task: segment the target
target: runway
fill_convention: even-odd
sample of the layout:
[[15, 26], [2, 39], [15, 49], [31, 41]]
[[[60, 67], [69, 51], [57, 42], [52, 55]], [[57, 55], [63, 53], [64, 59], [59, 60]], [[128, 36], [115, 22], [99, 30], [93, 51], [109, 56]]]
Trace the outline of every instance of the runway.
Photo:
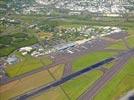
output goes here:
[[[90, 43], [86, 43], [81, 45], [81, 46], [75, 48], [77, 48], [81, 51], [78, 51], [74, 50], [76, 51], [72, 54], [64, 53], [65, 52], [61, 53], [56, 53], [48, 55], [49, 56], [54, 56], [53, 63], [47, 66], [42, 66], [41, 68], [34, 70], [30, 72], [25, 73], [19, 76], [17, 76], [13, 78], [6, 80], [1, 80], [0, 83], [1, 85], [5, 84], [9, 84], [8, 83], [13, 81], [22, 79], [23, 78], [31, 75], [35, 73], [37, 73], [43, 70], [47, 70], [57, 65], [61, 64], [65, 64], [70, 63], [75, 59], [79, 57], [87, 54], [88, 53], [97, 51], [104, 50], [104, 48], [105, 48], [109, 45], [113, 43], [110, 41], [105, 40], [101, 39], [99, 40], [97, 39], [92, 41], [92, 45], [91, 47]], [[82, 46], [86, 46], [88, 49], [84, 49], [80, 47]]]
[[110, 62], [114, 60], [116, 58], [110, 57], [112, 58], [108, 58], [104, 60], [93, 65], [81, 70], [71, 74], [67, 76], [60, 79], [61, 80], [56, 81], [53, 83], [46, 86], [42, 86], [42, 87], [28, 92], [16, 97], [15, 98], [15, 99], [20, 100], [25, 100], [30, 97], [36, 95], [41, 92], [43, 92], [49, 89], [53, 88], [62, 84], [77, 77], [86, 73], [100, 67], [105, 64]]
[[84, 92], [78, 99], [79, 100], [93, 100], [94, 96], [105, 86], [107, 82], [111, 80], [123, 67], [127, 62], [129, 58], [133, 57], [134, 55], [134, 50], [130, 50], [130, 51], [122, 53], [122, 54], [118, 56], [120, 58], [118, 58], [116, 63], [114, 64], [112, 68], [107, 71], [103, 76], [101, 76], [103, 77], [96, 81], [96, 82], [91, 88], [87, 89], [88, 90]]

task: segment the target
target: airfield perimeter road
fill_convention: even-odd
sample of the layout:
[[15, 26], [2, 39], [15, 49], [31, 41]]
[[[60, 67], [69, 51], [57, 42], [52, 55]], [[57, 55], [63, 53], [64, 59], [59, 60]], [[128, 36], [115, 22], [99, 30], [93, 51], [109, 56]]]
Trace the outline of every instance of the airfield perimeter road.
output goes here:
[[87, 44], [82, 44], [87, 47], [88, 47], [88, 49], [84, 49], [80, 47], [76, 47], [79, 48], [80, 51], [76, 51], [72, 54], [64, 53], [58, 53], [50, 55], [50, 56], [54, 56], [54, 62], [51, 64], [47, 66], [42, 67], [38, 69], [32, 71], [19, 76], [17, 76], [13, 78], [6, 80], [0, 81], [0, 84], [6, 84], [12, 81], [19, 80], [27, 76], [29, 76], [35, 73], [39, 72], [43, 70], [47, 70], [48, 69], [57, 66], [55, 65], [64, 64], [71, 63], [74, 59], [79, 57], [88, 53], [97, 51], [104, 50], [104, 48], [105, 48], [109, 45], [113, 43], [113, 42], [106, 40], [103, 39], [99, 40], [95, 39], [97, 40], [95, 40], [92, 42], [92, 46], [91, 48], [91, 44], [85, 43]]
[[111, 80], [113, 76], [115, 76], [123, 67], [127, 62], [129, 58], [134, 57], [134, 50], [130, 50], [128, 53], [121, 55], [120, 56], [120, 57], [117, 61], [113, 66], [113, 67], [106, 72], [99, 80], [97, 80], [95, 84], [84, 93], [77, 99], [79, 100], [93, 100], [93, 97], [105, 86], [107, 82]]
[[[1, 85], [5, 84], [9, 84], [8, 83], [16, 80], [20, 80], [25, 77], [29, 76], [35, 73], [39, 72], [43, 70], [48, 70], [48, 69], [60, 64], [64, 64], [71, 63], [74, 59], [86, 54], [92, 52], [103, 50], [108, 46], [111, 44], [115, 43], [116, 40], [115, 38], [115, 41], [113, 41], [105, 39], [105, 37], [101, 38], [103, 39], [96, 39], [91, 41], [91, 43], [86, 43], [82, 44], [82, 46], [86, 46], [88, 48], [86, 49], [81, 48], [81, 45], [80, 47], [76, 47], [81, 51], [74, 50], [76, 51], [72, 54], [62, 53], [56, 53], [48, 55], [49, 56], [54, 56], [53, 63], [47, 66], [44, 66], [40, 68], [27, 73], [23, 74], [19, 76], [17, 76], [13, 78], [1, 80], [0, 83]], [[126, 33], [115, 33], [114, 35], [116, 36], [117, 34], [118, 38], [118, 39], [122, 39], [121, 38], [129, 35]], [[111, 38], [113, 37], [110, 35], [106, 37]]]

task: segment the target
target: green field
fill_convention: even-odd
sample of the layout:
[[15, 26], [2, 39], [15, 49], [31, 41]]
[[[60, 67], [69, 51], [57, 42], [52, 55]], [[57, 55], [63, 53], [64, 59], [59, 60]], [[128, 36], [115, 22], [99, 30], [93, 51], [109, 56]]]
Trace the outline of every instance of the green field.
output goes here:
[[[119, 41], [112, 45], [107, 48], [112, 49], [123, 49], [121, 50], [126, 49], [127, 49], [127, 48], [122, 40]], [[126, 38], [126, 42], [127, 42], [129, 47], [132, 48], [134, 48], [134, 36], [128, 36], [130, 37]]]
[[127, 49], [124, 43], [122, 42], [124, 41], [120, 41], [108, 47], [108, 49]]
[[130, 48], [134, 48], [134, 36], [130, 36], [132, 37], [127, 38], [128, 46], [129, 44]]
[[113, 62], [108, 63], [103, 66], [104, 68], [108, 69], [112, 68], [115, 62], [116, 61], [111, 61]]
[[48, 91], [48, 92], [43, 93], [39, 95], [35, 96], [30, 99], [35, 100], [68, 100], [66, 96], [63, 91], [62, 91], [60, 87], [56, 87], [56, 88], [49, 90]]
[[111, 57], [115, 54], [117, 53], [111, 52], [97, 51], [98, 52], [93, 52], [86, 55], [82, 56], [81, 57], [76, 59], [76, 60], [73, 61], [73, 65], [71, 66], [73, 66], [73, 70], [76, 71], [76, 70], [80, 70], [89, 66], [103, 60], [109, 57]]
[[38, 42], [37, 41], [37, 40], [34, 36], [30, 35], [30, 36], [27, 34], [21, 33], [17, 33], [15, 34], [5, 35], [1, 36], [0, 34], [0, 57], [9, 55], [10, 54], [17, 49], [21, 47], [32, 45]]
[[63, 87], [64, 89], [71, 99], [71, 100], [75, 100], [84, 92], [90, 87], [91, 87], [92, 84], [104, 74], [102, 72], [98, 70], [93, 70], [95, 71], [92, 71], [75, 79], [67, 82], [64, 84], [63, 83]]
[[29, 72], [33, 70], [35, 70], [39, 68], [44, 67], [52, 63], [51, 59], [50, 59], [47, 57], [41, 57], [35, 58], [29, 55], [25, 55], [27, 56], [22, 57], [24, 56], [19, 56], [22, 61], [16, 64], [10, 65], [8, 65], [5, 69], [5, 70], [7, 74], [10, 78], [21, 75], [27, 72]]
[[[81, 76], [67, 82], [62, 85], [62, 86], [64, 90], [68, 95], [71, 99], [71, 100], [75, 100], [87, 89], [99, 78], [104, 74], [102, 72], [98, 70], [95, 70], [93, 71]], [[49, 90], [50, 91], [41, 94], [32, 98], [32, 100], [45, 100], [43, 99], [48, 100], [68, 100], [67, 96], [64, 93], [61, 89], [62, 88], [58, 87], [57, 88]]]
[[129, 61], [119, 73], [114, 77], [113, 78], [113, 79], [109, 81], [107, 85], [98, 93], [94, 99], [95, 100], [118, 100], [120, 96], [124, 95], [124, 94], [133, 89], [134, 89], [134, 66], [133, 68], [134, 64], [134, 58], [131, 58]]
[[[45, 70], [40, 72], [39, 72], [23, 78], [22, 79], [13, 81], [7, 84], [3, 85], [0, 86], [0, 100], [8, 100], [12, 97], [14, 97], [26, 92], [39, 87], [43, 85], [45, 85], [53, 81], [54, 81], [54, 80], [48, 72], [49, 71]], [[62, 78], [60, 77], [63, 75], [64, 65], [56, 65], [58, 66], [54, 66], [53, 68], [50, 68], [50, 72], [55, 74], [52, 75], [54, 75], [56, 79]]]

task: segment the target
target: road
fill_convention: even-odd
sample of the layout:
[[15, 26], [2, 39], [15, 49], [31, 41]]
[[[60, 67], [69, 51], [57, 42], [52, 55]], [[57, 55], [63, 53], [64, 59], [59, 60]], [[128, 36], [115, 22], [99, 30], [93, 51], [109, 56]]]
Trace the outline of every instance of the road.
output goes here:
[[64, 83], [77, 77], [86, 73], [99, 67], [114, 60], [116, 58], [111, 57], [113, 58], [108, 58], [91, 66], [88, 67], [76, 72], [69, 75], [60, 79], [61, 80], [56, 81], [53, 83], [46, 86], [42, 86], [41, 88], [35, 89], [26, 93], [23, 94], [15, 98], [18, 100], [25, 100], [30, 97], [36, 95], [41, 92], [43, 92], [47, 90], [58, 86]]
[[100, 79], [96, 81], [96, 83], [83, 94], [77, 99], [80, 100], [93, 100], [93, 97], [105, 86], [107, 82], [111, 80], [113, 77], [114, 76], [120, 71], [127, 62], [128, 59], [134, 56], [134, 50], [130, 50], [130, 51], [124, 53], [120, 55], [119, 56], [119, 60], [118, 58], [117, 63], [114, 64], [112, 68], [107, 71], [102, 77], [101, 79], [100, 77]]
[[[19, 76], [7, 81], [7, 83], [15, 80], [19, 80], [23, 78], [31, 75], [41, 71], [44, 70], [48, 70], [50, 68], [55, 66], [59, 64], [64, 64], [72, 62], [74, 59], [80, 56], [85, 55], [88, 53], [102, 50], [105, 50], [105, 48], [112, 43], [113, 43], [113, 42], [103, 39], [97, 40], [97, 39], [93, 41], [92, 42], [92, 47], [90, 44], [86, 43], [82, 44], [82, 46], [86, 46], [88, 49], [79, 48], [80, 52], [78, 52], [78, 51], [73, 54], [70, 55], [70, 54], [61, 53], [61, 54], [54, 55], [55, 57], [53, 64], [46, 66], [45, 66], [41, 68], [25, 74]], [[107, 51], [111, 51], [115, 52], [119, 50], [106, 50]]]
[[[43, 70], [47, 70], [57, 65], [62, 64], [66, 64], [72, 62], [75, 58], [79, 58], [78, 57], [86, 54], [92, 52], [103, 50], [109, 45], [114, 43], [116, 41], [112, 41], [108, 39], [108, 40], [103, 37], [102, 39], [98, 39], [92, 40], [92, 43], [86, 43], [82, 44], [82, 46], [86, 46], [88, 49], [79, 48], [80, 50], [80, 52], [76, 51], [75, 50], [74, 54], [71, 54], [59, 53], [58, 54], [56, 53], [53, 54], [53, 53], [47, 56], [54, 56], [53, 63], [47, 66], [42, 66], [41, 68], [34, 70], [33, 70], [30, 72], [25, 73], [21, 75], [17, 76], [13, 78], [9, 78], [7, 77], [2, 79], [0, 82], [1, 85], [8, 84], [10, 82], [17, 80], [21, 80], [23, 78], [39, 72]], [[115, 37], [119, 37], [115, 39], [120, 39], [128, 35], [126, 34], [128, 33], [119, 33], [117, 34], [113, 34], [106, 37], [107, 39], [107, 37], [109, 38], [113, 38], [112, 40], [114, 40], [114, 36]]]
[[81, 51], [76, 51], [72, 54], [64, 53], [55, 53], [49, 56], [54, 56], [54, 62], [51, 64], [47, 66], [44, 66], [40, 68], [27, 73], [23, 74], [19, 76], [16, 76], [16, 77], [5, 80], [1, 80], [0, 83], [1, 85], [5, 84], [9, 84], [7, 83], [17, 80], [19, 80], [27, 76], [29, 76], [36, 73], [41, 71], [43, 70], [47, 70], [57, 65], [62, 64], [66, 64], [71, 62], [75, 59], [83, 55], [87, 55], [85, 54], [97, 51], [104, 50], [104, 48], [105, 48], [109, 45], [113, 43], [113, 42], [106, 40], [102, 39], [98, 41], [97, 39], [93, 41], [92, 42], [92, 46], [91, 48], [90, 44], [86, 43], [82, 45], [83, 47], [83, 45], [87, 47], [89, 49], [84, 49], [80, 47], [77, 48]]

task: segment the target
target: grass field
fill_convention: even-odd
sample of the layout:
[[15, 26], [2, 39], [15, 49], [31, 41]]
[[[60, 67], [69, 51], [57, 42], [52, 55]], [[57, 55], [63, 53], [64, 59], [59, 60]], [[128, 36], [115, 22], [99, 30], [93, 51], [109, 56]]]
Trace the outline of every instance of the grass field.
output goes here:
[[73, 66], [73, 70], [76, 70], [74, 71], [82, 69], [96, 63], [105, 59], [114, 55], [116, 53], [112, 52], [108, 52], [100, 51], [96, 51], [98, 52], [93, 52], [86, 55], [82, 56], [79, 58], [73, 61], [73, 65], [71, 66]]
[[10, 78], [20, 75], [25, 74], [23, 73], [29, 72], [36, 69], [43, 67], [52, 63], [51, 59], [50, 59], [47, 57], [41, 57], [35, 58], [29, 55], [25, 55], [27, 56], [22, 57], [24, 56], [19, 56], [22, 61], [16, 64], [12, 65], [8, 65], [5, 69], [5, 70], [7, 74]]
[[112, 62], [106, 64], [102, 67], [109, 69], [112, 68], [115, 62], [116, 61], [112, 61]]
[[56, 87], [58, 88], [55, 88], [51, 90], [49, 90], [45, 93], [43, 93], [39, 95], [32, 98], [30, 99], [35, 100], [68, 100], [66, 96], [63, 92], [60, 87]]
[[108, 47], [110, 49], [127, 49], [124, 43], [122, 42], [124, 41], [120, 41]]
[[64, 84], [63, 83], [63, 87], [64, 89], [71, 99], [71, 100], [75, 100], [85, 91], [90, 87], [91, 87], [91, 86], [98, 78], [102, 76], [103, 73], [102, 72], [98, 70], [93, 70], [95, 71], [92, 71], [75, 79], [67, 82]]
[[[20, 79], [22, 80], [17, 80], [9, 83], [5, 85], [2, 85], [0, 88], [0, 98], [1, 98], [0, 100], [6, 100], [10, 98], [18, 95], [28, 91], [32, 89], [36, 88], [49, 83], [49, 82], [53, 81], [53, 79], [48, 72], [49, 71], [44, 70], [46, 71], [42, 71], [27, 77]], [[63, 66], [65, 65], [57, 65], [59, 66], [55, 66], [55, 67], [50, 69], [51, 72], [55, 74], [54, 75], [57, 79], [61, 77], [62, 76], [64, 67]]]
[[[72, 100], [76, 100], [77, 96], [78, 97], [95, 82], [98, 78], [102, 76], [103, 73], [102, 72], [98, 70], [94, 70], [94, 71], [88, 73], [72, 80], [67, 82], [62, 85], [62, 86], [64, 90], [69, 96], [71, 99]], [[34, 99], [31, 100], [45, 100], [43, 99], [48, 100], [68, 100], [67, 96], [64, 93], [60, 88], [61, 87], [57, 87], [57, 88], [50, 90], [47, 92], [46, 92], [32, 98]]]
[[133, 68], [134, 64], [134, 58], [133, 58], [129, 60], [128, 64], [126, 64], [122, 70], [111, 80], [110, 80], [106, 86], [98, 93], [94, 99], [95, 100], [118, 100], [120, 96], [124, 95], [124, 94], [133, 89], [134, 89], [134, 66]]
[[134, 35], [128, 38], [127, 39], [128, 45], [131, 47], [129, 48], [134, 48]]
[[[127, 49], [127, 48], [122, 40], [121, 40], [116, 43], [108, 47], [110, 49]], [[129, 47], [134, 48], [134, 36], [128, 36], [130, 37], [126, 38], [126, 42], [128, 43]]]

